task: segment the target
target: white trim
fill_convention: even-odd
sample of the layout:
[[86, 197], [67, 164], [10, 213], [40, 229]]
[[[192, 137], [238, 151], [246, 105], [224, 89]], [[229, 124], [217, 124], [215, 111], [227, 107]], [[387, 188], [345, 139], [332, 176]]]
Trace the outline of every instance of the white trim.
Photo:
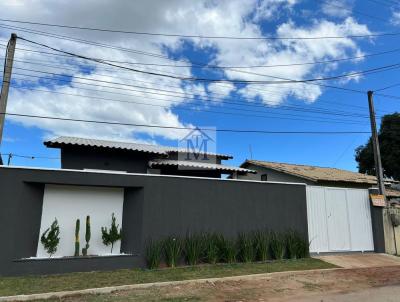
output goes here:
[[155, 174], [133, 173], [129, 173], [122, 171], [103, 170], [95, 171], [80, 170], [70, 169], [62, 169], [48, 168], [38, 167], [16, 166], [0, 166], [0, 169], [13, 169], [30, 170], [53, 171], [64, 172], [87, 173], [100, 174], [119, 175], [123, 175], [130, 176], [128, 175], [137, 176], [158, 177], [177, 178], [181, 178], [203, 180], [226, 181], [238, 182], [242, 182], [270, 184], [299, 185], [304, 186], [308, 185], [305, 183], [284, 182], [268, 181], [248, 180], [242, 179], [226, 179], [203, 177], [184, 176], [176, 175], [159, 175]]

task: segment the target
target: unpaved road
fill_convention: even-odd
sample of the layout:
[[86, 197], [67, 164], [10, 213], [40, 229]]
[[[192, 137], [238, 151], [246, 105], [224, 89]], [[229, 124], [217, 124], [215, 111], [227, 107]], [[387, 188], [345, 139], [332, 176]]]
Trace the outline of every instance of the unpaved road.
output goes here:
[[400, 302], [400, 265], [391, 267], [365, 268], [339, 270], [290, 273], [257, 278], [253, 280], [231, 281], [221, 281], [203, 284], [193, 284], [189, 283], [178, 286], [168, 286], [117, 292], [105, 295], [92, 295], [72, 297], [54, 300], [75, 302], [88, 301], [214, 301], [218, 302], [239, 301], [306, 302], [348, 302]]

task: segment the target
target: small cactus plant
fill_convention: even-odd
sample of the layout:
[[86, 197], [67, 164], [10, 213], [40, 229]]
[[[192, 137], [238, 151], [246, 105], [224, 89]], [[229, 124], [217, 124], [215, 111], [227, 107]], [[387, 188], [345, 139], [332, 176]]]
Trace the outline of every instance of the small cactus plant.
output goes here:
[[85, 238], [86, 244], [84, 248], [82, 250], [82, 254], [83, 256], [87, 256], [88, 251], [89, 247], [89, 242], [91, 238], [90, 218], [89, 214], [86, 218], [86, 225]]
[[75, 237], [75, 251], [74, 256], [77, 257], [79, 256], [80, 246], [79, 232], [80, 230], [80, 220], [78, 219], [76, 220]]

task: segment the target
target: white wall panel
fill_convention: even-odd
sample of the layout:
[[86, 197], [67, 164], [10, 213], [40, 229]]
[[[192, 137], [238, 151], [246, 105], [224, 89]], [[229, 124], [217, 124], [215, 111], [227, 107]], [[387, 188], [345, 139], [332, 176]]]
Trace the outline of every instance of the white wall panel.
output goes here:
[[313, 187], [307, 186], [307, 208], [308, 228], [310, 244], [310, 251], [318, 253], [321, 252], [325, 252], [329, 250], [328, 244], [327, 223], [326, 214], [325, 195], [325, 191], [323, 187]]
[[[37, 252], [37, 257], [47, 257], [48, 255], [40, 242], [40, 236], [50, 226], [56, 217], [60, 227], [60, 243], [55, 256], [74, 256], [75, 228], [76, 219], [80, 218], [80, 250], [85, 246], [85, 230], [86, 216], [90, 214], [91, 222], [91, 235], [90, 246], [88, 254], [99, 255], [110, 253], [110, 247], [106, 247], [102, 242], [101, 235], [101, 226], [111, 226], [111, 213], [115, 214], [116, 220], [120, 227], [122, 226], [122, 218], [124, 190], [120, 188], [113, 188], [59, 185], [46, 185], [44, 193], [42, 215], [39, 240]], [[114, 247], [113, 254], [120, 254], [120, 241]]]
[[351, 241], [352, 245], [352, 250], [367, 251], [373, 249], [373, 238], [372, 231], [367, 231], [372, 229], [371, 215], [370, 213], [369, 196], [368, 191], [364, 190], [347, 190], [347, 195], [349, 215], [353, 219], [350, 219], [350, 231], [352, 235]]
[[308, 226], [310, 245], [310, 252], [317, 253], [324, 252], [347, 251], [373, 251], [374, 249], [368, 190], [362, 189], [337, 188], [316, 186], [307, 186], [307, 204]]

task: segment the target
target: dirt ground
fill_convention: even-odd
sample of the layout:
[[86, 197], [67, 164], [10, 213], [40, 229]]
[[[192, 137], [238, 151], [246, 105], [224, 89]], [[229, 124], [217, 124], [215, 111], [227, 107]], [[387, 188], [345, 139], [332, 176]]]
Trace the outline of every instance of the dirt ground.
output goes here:
[[[382, 299], [386, 292], [383, 288], [395, 288], [399, 293], [400, 283], [400, 266], [363, 268], [340, 270], [289, 273], [257, 278], [253, 280], [208, 282], [204, 284], [188, 284], [177, 286], [168, 286], [117, 292], [106, 295], [93, 295], [63, 298], [62, 301], [78, 302], [85, 301], [214, 301], [218, 302], [239, 301], [269, 301], [273, 302], [306, 301], [355, 301], [352, 295], [357, 294], [361, 297], [359, 301], [400, 301], [400, 296], [398, 300]], [[372, 300], [363, 298], [365, 296], [370, 297], [378, 295], [376, 299]], [[350, 295], [351, 300], [346, 300], [344, 295]]]

